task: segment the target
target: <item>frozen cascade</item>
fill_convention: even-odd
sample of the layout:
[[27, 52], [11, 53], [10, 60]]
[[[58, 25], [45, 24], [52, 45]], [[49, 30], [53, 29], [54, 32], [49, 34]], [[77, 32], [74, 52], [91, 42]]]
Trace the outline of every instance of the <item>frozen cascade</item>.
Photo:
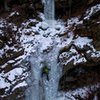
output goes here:
[[59, 51], [59, 49], [55, 46], [51, 52], [49, 53], [47, 53], [49, 54], [45, 56], [45, 58], [47, 62], [47, 63], [51, 70], [50, 71], [49, 77], [50, 77], [49, 81], [43, 80], [44, 84], [45, 99], [46, 100], [55, 100], [56, 96], [57, 96], [58, 86], [60, 74], [60, 70], [58, 66], [59, 66], [57, 62], [58, 55]]
[[[40, 51], [39, 50], [41, 49], [36, 50], [36, 52], [31, 55], [29, 59], [31, 64], [31, 74], [29, 79], [27, 79], [27, 83], [29, 84], [29, 87], [27, 91], [26, 92], [26, 100], [56, 100], [55, 97], [56, 99], [58, 88], [58, 86], [60, 74], [61, 71], [58, 62], [57, 64], [57, 60], [59, 52], [59, 46], [58, 48], [56, 44], [54, 40], [54, 43], [52, 43], [56, 45], [53, 45], [53, 48], [49, 53], [45, 54]], [[45, 62], [47, 64], [50, 69], [49, 78], [49, 82], [45, 77], [41, 77], [41, 69], [43, 66], [43, 62]], [[37, 46], [40, 47], [42, 46]]]
[[41, 69], [41, 63], [39, 62], [41, 62], [40, 58], [37, 57], [40, 57], [37, 51], [36, 53], [31, 55], [29, 58], [29, 59], [31, 66], [31, 72], [29, 78], [27, 80], [28, 85], [29, 83], [29, 87], [27, 91], [26, 92], [26, 98], [24, 99], [29, 100], [43, 100], [39, 98], [42, 96], [41, 95], [40, 91], [41, 93], [40, 88], [40, 84], [39, 86], [41, 71], [40, 73]]
[[53, 24], [55, 17], [55, 0], [45, 0], [44, 3], [44, 13], [46, 20], [46, 21], [49, 25], [53, 25]]
[[[26, 96], [25, 100], [58, 100], [57, 93], [58, 95], [58, 86], [60, 77], [62, 70], [61, 72], [61, 67], [59, 66], [58, 59], [59, 52], [61, 48], [59, 45], [61, 44], [61, 40], [55, 35], [65, 32], [66, 29], [65, 28], [63, 25], [65, 25], [61, 22], [59, 22], [53, 21], [55, 25], [55, 27], [50, 27], [52, 25], [49, 25], [44, 21], [45, 22], [41, 22], [37, 25], [39, 29], [40, 27], [40, 26], [44, 28], [44, 26], [49, 27], [46, 30], [41, 31], [37, 30], [41, 33], [38, 35], [34, 36], [34, 37], [30, 43], [33, 46], [32, 49], [30, 57], [28, 59], [29, 63], [30, 61], [31, 68], [31, 72], [29, 72], [29, 76], [26, 81], [29, 86], [27, 90], [25, 92], [25, 96]], [[45, 65], [46, 63], [46, 66], [50, 68], [49, 75], [49, 82], [45, 77], [45, 76], [42, 77], [41, 75], [42, 69]], [[52, 0], [51, 0], [52, 2], [54, 1]], [[53, 18], [52, 16], [51, 18]]]

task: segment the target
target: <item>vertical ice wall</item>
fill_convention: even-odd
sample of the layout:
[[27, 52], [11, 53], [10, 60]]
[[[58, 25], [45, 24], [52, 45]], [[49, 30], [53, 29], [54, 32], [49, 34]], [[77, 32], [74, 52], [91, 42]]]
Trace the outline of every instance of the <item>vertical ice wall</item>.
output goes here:
[[55, 0], [45, 0], [44, 3], [44, 13], [47, 23], [51, 25], [53, 22], [55, 18]]

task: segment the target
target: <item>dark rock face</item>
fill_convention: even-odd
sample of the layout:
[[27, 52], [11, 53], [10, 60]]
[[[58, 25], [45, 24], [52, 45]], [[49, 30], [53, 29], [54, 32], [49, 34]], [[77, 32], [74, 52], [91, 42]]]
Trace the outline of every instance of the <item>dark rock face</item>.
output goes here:
[[56, 0], [56, 14], [58, 18], [61, 18], [66, 19], [71, 16], [80, 15], [83, 13], [84, 13], [84, 12], [87, 8], [88, 7], [89, 7], [98, 3], [100, 3], [100, 1], [98, 0], [80, 0], [82, 1], [78, 0]]
[[15, 24], [10, 23], [3, 19], [0, 19], [0, 83], [1, 81], [0, 86], [0, 100], [22, 100], [22, 98], [24, 95], [24, 93], [25, 87], [17, 88], [16, 86], [25, 80], [25, 77], [28, 75], [24, 74], [28, 72], [26, 72], [28, 65], [25, 63], [23, 63], [27, 65], [26, 70], [25, 67], [24, 69], [25, 65], [20, 65], [18, 64], [22, 62], [21, 59], [22, 58], [17, 58], [23, 55], [24, 53], [24, 49], [22, 47], [20, 42], [19, 41], [19, 36], [17, 32], [17, 26], [13, 25]]
[[[28, 18], [34, 18], [38, 19], [36, 11], [41, 11], [43, 10], [43, 6], [40, 1], [41, 0], [34, 0], [34, 6], [28, 5], [29, 2], [20, 5], [19, 3], [15, 2], [17, 4], [12, 7], [10, 3], [14, 4], [14, 2], [10, 2], [9, 5], [12, 9], [18, 11], [19, 15], [15, 12], [14, 16], [11, 16], [7, 19], [8, 21], [3, 20], [3, 27], [0, 26], [0, 50], [3, 50], [3, 54], [0, 54], [0, 73], [4, 72], [2, 76], [7, 83], [12, 84], [9, 89], [10, 90], [5, 90], [9, 87], [0, 88], [0, 100], [23, 100], [24, 96], [24, 89], [27, 87], [17, 88], [12, 92], [12, 91], [14, 87], [25, 79], [26, 74], [22, 75], [27, 71], [29, 71], [29, 66], [25, 61], [23, 67], [21, 64], [21, 68], [26, 68], [20, 76], [15, 76], [15, 78], [12, 82], [8, 77], [10, 76], [5, 76], [6, 74], [15, 69], [20, 67], [18, 63], [21, 60], [18, 57], [23, 55], [24, 51], [20, 44], [19, 39], [20, 34], [17, 34], [17, 28], [14, 24], [10, 23], [12, 22], [19, 26], [21, 22], [26, 20]], [[81, 48], [73, 43], [67, 48], [66, 46], [63, 50], [61, 50], [59, 57], [59, 61], [60, 63], [63, 68], [62, 76], [59, 83], [59, 90], [68, 91], [66, 90], [74, 89], [88, 85], [94, 84], [96, 83], [100, 83], [100, 56], [99, 52], [95, 52], [91, 46], [89, 45], [85, 45]], [[91, 8], [94, 4], [100, 3], [100, 0], [73, 0], [70, 2], [71, 0], [56, 0], [56, 12], [57, 18], [61, 18], [66, 19], [71, 16], [75, 16], [74, 13], [76, 13], [76, 15], [81, 15], [80, 21], [81, 19], [83, 20], [83, 24], [76, 26], [75, 27], [74, 34], [83, 37], [87, 36], [85, 37], [93, 38], [93, 42], [90, 44], [94, 45], [95, 49], [100, 51], [100, 10], [92, 14], [89, 19], [85, 19], [83, 18], [87, 16], [84, 12], [87, 8]], [[30, 28], [31, 26], [35, 26], [37, 23], [32, 22], [27, 25], [26, 29]], [[73, 56], [77, 58], [77, 62], [79, 59], [83, 60], [83, 61], [79, 63], [75, 63], [75, 59], [71, 59]], [[49, 52], [53, 48], [51, 47], [46, 49], [43, 52], [44, 54]], [[34, 34], [31, 32], [27, 33], [26, 34], [26, 35], [30, 35], [39, 34], [38, 32], [33, 32]], [[0, 10], [2, 9], [1, 5], [3, 0], [0, 0]], [[67, 34], [68, 33], [63, 33], [65, 34], [61, 34], [58, 36], [63, 36]], [[73, 48], [76, 51], [74, 52], [69, 51]], [[42, 30], [46, 30], [48, 28], [45, 28], [41, 27]], [[2, 97], [2, 95], [5, 95], [6, 93], [6, 97]], [[10, 60], [15, 61], [13, 62], [9, 62]], [[100, 89], [98, 93], [98, 96], [100, 93]], [[75, 35], [74, 39], [77, 38]], [[66, 64], [66, 61], [70, 61], [68, 62]], [[17, 0], [13, 0], [11, 1], [15, 1]], [[26, 63], [26, 67], [24, 66]], [[59, 30], [59, 29], [60, 28], [56, 29]], [[87, 62], [85, 62], [86, 59]], [[15, 82], [14, 83], [14, 84], [11, 83]], [[7, 0], [10, 1], [12, 0]], [[1, 26], [1, 21], [0, 24]]]
[[73, 66], [75, 67], [73, 68], [68, 71], [67, 72], [67, 73], [62, 76], [59, 83], [59, 90], [62, 91], [67, 91], [71, 89], [71, 90], [81, 87], [89, 85], [92, 85], [100, 82], [100, 75], [99, 77], [100, 72], [100, 68], [99, 67], [100, 65], [94, 66], [88, 66], [90, 67], [84, 66], [81, 64], [77, 66]]
[[[24, 94], [25, 88], [23, 86], [22, 88], [18, 88], [12, 92], [14, 93], [2, 98], [1, 96], [0, 99], [1, 100], [24, 100]], [[2, 96], [4, 94], [3, 92]], [[0, 92], [1, 92], [1, 91], [0, 90]]]
[[100, 37], [99, 34], [100, 29], [99, 31], [100, 24], [99, 26], [100, 16], [100, 10], [98, 11], [97, 12], [92, 14], [89, 18], [90, 19], [86, 19], [82, 18], [83, 20], [83, 24], [78, 26], [76, 26], [76, 28], [74, 32], [75, 34], [79, 34], [81, 36], [86, 36], [94, 39], [94, 43], [95, 41], [99, 41], [100, 39], [98, 38]]
[[[100, 84], [100, 67], [100, 54], [99, 56], [100, 50], [100, 9], [95, 12], [94, 10], [90, 16], [88, 16], [89, 12], [88, 14], [84, 13], [82, 16], [83, 24], [77, 25], [76, 24], [74, 32], [75, 36], [74, 38], [76, 38], [77, 35], [83, 37], [88, 37], [94, 40], [89, 44], [92, 44], [92, 46], [88, 45], [84, 45], [83, 48], [81, 48], [73, 43], [69, 50], [65, 50], [67, 51], [62, 51], [59, 56], [59, 61], [63, 67], [62, 76], [60, 79], [59, 84], [59, 90], [61, 91], [65, 91], [72, 90], [77, 88], [86, 86], [96, 84]], [[86, 62], [81, 62], [77, 64], [74, 64], [74, 60], [70, 60], [72, 59], [70, 58], [76, 55], [80, 55], [80, 57], [78, 59], [82, 57], [84, 57], [86, 60]], [[74, 45], [74, 49], [77, 51], [76, 54], [71, 53], [70, 55], [70, 50]], [[94, 0], [88, 0], [90, 6], [92, 2], [96, 3], [95, 2]], [[87, 10], [90, 11], [91, 7]], [[91, 99], [85, 99], [88, 100], [93, 100]], [[95, 90], [98, 92], [99, 92], [99, 90]], [[98, 98], [100, 98], [99, 95]], [[69, 54], [70, 56], [68, 56]], [[90, 96], [89, 98], [91, 98]], [[84, 98], [83, 100], [85, 100]], [[87, 16], [89, 17], [86, 17]], [[94, 49], [96, 50], [93, 50]], [[69, 61], [71, 62], [68, 62]]]
[[[9, 60], [10, 60], [14, 59], [20, 55], [24, 54], [23, 53], [23, 50], [22, 50], [18, 41], [18, 39], [16, 39], [17, 35], [16, 34], [17, 28], [15, 25], [15, 30], [11, 30], [14, 28], [12, 23], [11, 27], [8, 22], [7, 24], [4, 20], [4, 22], [5, 26], [0, 28], [0, 29], [2, 32], [2, 34], [0, 34], [0, 38], [1, 42], [0, 43], [1, 49], [3, 49], [5, 53], [2, 55], [1, 56], [3, 57], [0, 57], [1, 63], [0, 61], [0, 65], [1, 65], [8, 61]], [[18, 50], [16, 51], [13, 50], [15, 49], [10, 49], [11, 47], [15, 47], [14, 48]], [[8, 48], [5, 47], [8, 46]]]

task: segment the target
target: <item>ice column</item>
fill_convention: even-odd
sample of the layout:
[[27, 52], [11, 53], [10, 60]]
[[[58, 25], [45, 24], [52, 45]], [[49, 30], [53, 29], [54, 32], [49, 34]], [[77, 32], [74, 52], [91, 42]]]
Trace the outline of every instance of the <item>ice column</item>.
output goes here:
[[44, 14], [46, 19], [48, 23], [48, 24], [52, 24], [55, 18], [55, 0], [45, 0], [44, 3]]

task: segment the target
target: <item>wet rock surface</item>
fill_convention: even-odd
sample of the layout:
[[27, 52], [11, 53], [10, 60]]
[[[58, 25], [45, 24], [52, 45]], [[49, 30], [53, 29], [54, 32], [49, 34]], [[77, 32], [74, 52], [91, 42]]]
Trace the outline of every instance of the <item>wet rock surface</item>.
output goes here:
[[[92, 85], [96, 83], [100, 83], [100, 75], [99, 77], [100, 71], [100, 50], [99, 52], [100, 45], [100, 41], [99, 37], [100, 33], [99, 31], [100, 23], [100, 10], [97, 10], [97, 12], [94, 12], [89, 15], [90, 14], [84, 14], [85, 17], [83, 17], [83, 23], [78, 25], [75, 25], [74, 34], [75, 34], [74, 41], [69, 49], [65, 50], [62, 50], [62, 53], [60, 53], [59, 58], [59, 63], [60, 61], [62, 68], [63, 66], [62, 74], [63, 72], [61, 79], [60, 77], [59, 85], [59, 89], [60, 91], [64, 91], [75, 90], [77, 88], [79, 88], [85, 86]], [[75, 41], [77, 39], [77, 35], [81, 36], [82, 37], [89, 37], [89, 38], [94, 40], [89, 43], [90, 44], [86, 43], [86, 45], [83, 45], [83, 47], [78, 46], [78, 45]], [[81, 58], [84, 58], [82, 62], [76, 63], [75, 64], [75, 59], [71, 56], [76, 56], [79, 55], [79, 57], [77, 57], [77, 60]], [[71, 49], [74, 47], [74, 53]], [[99, 88], [95, 91], [99, 91], [100, 88]], [[90, 9], [94, 9], [92, 8], [90, 7]], [[100, 98], [98, 95], [98, 99]], [[92, 92], [91, 95], [93, 95]], [[92, 99], [93, 98], [89, 99], [92, 100]], [[77, 97], [80, 98], [82, 97]], [[92, 43], [92, 47], [91, 45]], [[85, 100], [84, 98], [83, 100]], [[94, 7], [95, 9], [95, 6]]]

